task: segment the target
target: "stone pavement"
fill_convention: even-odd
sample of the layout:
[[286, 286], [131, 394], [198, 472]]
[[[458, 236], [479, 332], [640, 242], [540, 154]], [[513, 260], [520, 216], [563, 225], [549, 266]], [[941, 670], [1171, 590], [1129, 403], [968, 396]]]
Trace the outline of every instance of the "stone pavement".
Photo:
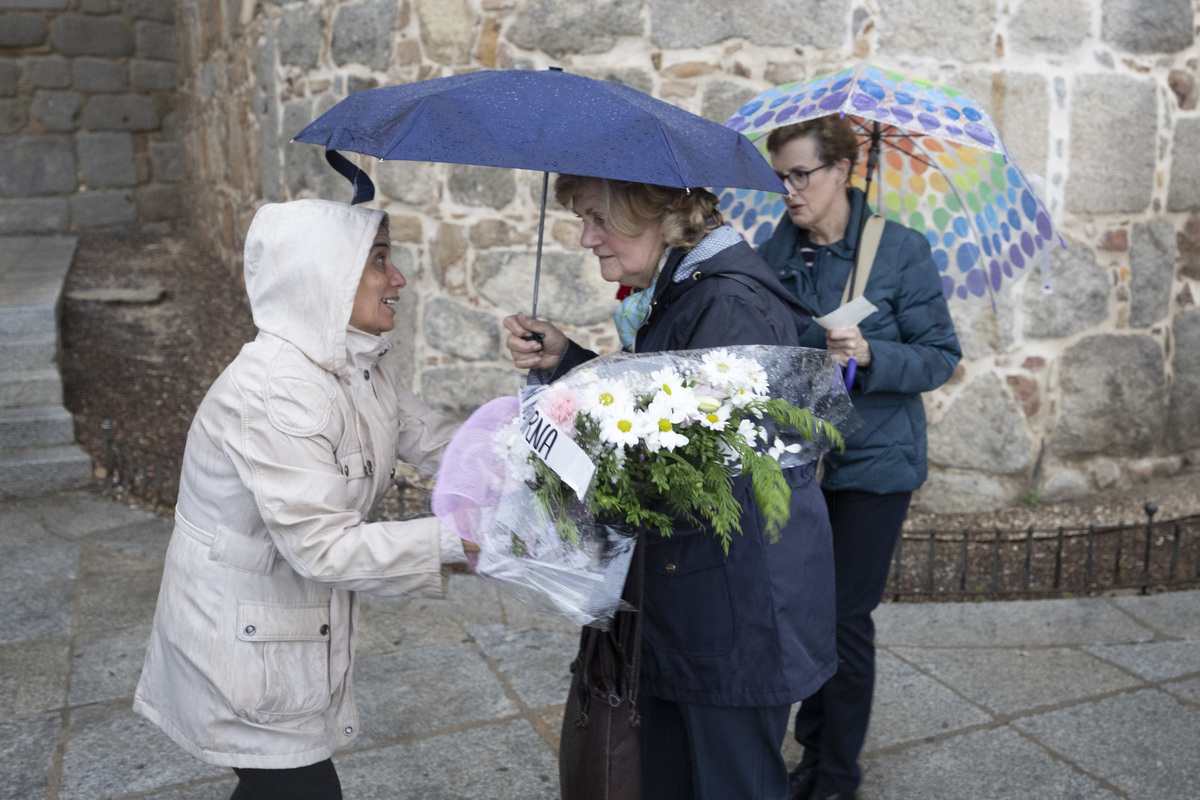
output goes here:
[[[1155, 596], [978, 604], [896, 604], [877, 612], [880, 649], [877, 704], [864, 758], [863, 800], [991, 798], [1178, 800], [1200, 796], [1200, 591]], [[234, 786], [231, 772], [193, 760], [129, 708], [153, 612], [171, 522], [80, 492], [0, 503], [0, 603], [7, 621], [0, 638], [0, 798], [63, 800], [134, 797], [161, 800], [225, 800]], [[364, 735], [335, 758], [348, 800], [557, 798], [556, 740], [577, 635], [572, 626], [534, 613], [476, 578], [455, 574], [446, 601], [370, 602], [363, 609], [356, 679]], [[792, 764], [800, 754], [790, 741], [784, 751]]]

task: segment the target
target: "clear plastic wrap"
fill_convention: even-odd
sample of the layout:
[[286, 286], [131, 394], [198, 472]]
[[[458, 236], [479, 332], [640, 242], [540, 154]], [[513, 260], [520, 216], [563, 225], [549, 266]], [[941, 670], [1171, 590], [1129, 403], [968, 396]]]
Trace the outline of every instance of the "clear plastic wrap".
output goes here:
[[[689, 439], [704, 436], [720, 445], [723, 456], [699, 466], [737, 476], [744, 465], [736, 450], [718, 442], [716, 437], [736, 434], [759, 454], [769, 454], [784, 469], [810, 463], [835, 444], [837, 431], [846, 436], [858, 424], [834, 361], [825, 351], [796, 347], [742, 346], [716, 349], [639, 354], [619, 353], [592, 359], [528, 398], [524, 410], [516, 397], [499, 398], [484, 405], [467, 420], [446, 449], [433, 494], [433, 510], [446, 527], [480, 547], [472, 569], [534, 607], [559, 614], [579, 624], [605, 627], [621, 603], [620, 598], [638, 532], [619, 515], [601, 513], [597, 480], [613, 483], [632, 458], [643, 469], [648, 460], [663, 457], [678, 463], [696, 448], [688, 448]], [[576, 461], [597, 472], [588, 480], [546, 496], [547, 471], [548, 441], [571, 447]], [[818, 422], [803, 433], [778, 423], [767, 414], [743, 419], [739, 430], [725, 426], [770, 399], [783, 399]]]

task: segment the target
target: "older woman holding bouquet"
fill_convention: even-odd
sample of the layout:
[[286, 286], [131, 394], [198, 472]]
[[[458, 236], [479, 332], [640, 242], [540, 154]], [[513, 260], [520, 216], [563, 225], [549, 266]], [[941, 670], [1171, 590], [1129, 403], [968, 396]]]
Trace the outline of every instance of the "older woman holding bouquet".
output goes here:
[[[735, 537], [727, 555], [718, 538], [680, 519], [670, 538], [645, 530], [644, 650], [639, 701], [642, 718], [643, 787], [646, 798], [755, 798], [783, 800], [788, 792], [788, 772], [780, 753], [791, 704], [812, 694], [835, 670], [833, 570], [829, 519], [810, 465], [784, 470], [791, 492], [790, 518], [778, 540], [768, 536], [748, 478], [734, 479], [734, 495], [742, 507], [741, 537]], [[811, 318], [747, 244], [720, 220], [716, 197], [708, 191], [563, 175], [556, 180], [556, 199], [583, 220], [581, 243], [597, 256], [603, 278], [631, 289], [614, 316], [625, 348], [645, 352], [756, 344], [795, 346]], [[517, 367], [548, 372], [551, 381], [594, 356], [549, 323], [517, 315], [506, 318], [507, 343]]]

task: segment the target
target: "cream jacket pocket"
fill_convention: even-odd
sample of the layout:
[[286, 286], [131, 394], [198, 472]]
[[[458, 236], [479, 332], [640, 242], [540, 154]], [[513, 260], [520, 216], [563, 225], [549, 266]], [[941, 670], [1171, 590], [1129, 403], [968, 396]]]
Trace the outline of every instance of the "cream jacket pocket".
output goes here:
[[233, 711], [239, 716], [256, 723], [269, 723], [312, 716], [323, 712], [330, 704], [331, 690], [329, 671], [330, 611], [328, 604], [296, 604], [244, 601], [238, 603], [236, 642], [231, 665], [233, 671], [232, 692]]

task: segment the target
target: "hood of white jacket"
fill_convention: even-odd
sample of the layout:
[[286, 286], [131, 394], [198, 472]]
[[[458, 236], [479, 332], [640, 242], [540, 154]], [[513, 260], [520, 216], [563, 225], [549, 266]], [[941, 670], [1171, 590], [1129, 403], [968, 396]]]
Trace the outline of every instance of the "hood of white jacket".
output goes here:
[[244, 252], [244, 276], [255, 325], [259, 330], [288, 341], [323, 368], [341, 377], [347, 370], [346, 334], [360, 279], [384, 212], [325, 200], [309, 199], [264, 206], [258, 210], [248, 231]]

